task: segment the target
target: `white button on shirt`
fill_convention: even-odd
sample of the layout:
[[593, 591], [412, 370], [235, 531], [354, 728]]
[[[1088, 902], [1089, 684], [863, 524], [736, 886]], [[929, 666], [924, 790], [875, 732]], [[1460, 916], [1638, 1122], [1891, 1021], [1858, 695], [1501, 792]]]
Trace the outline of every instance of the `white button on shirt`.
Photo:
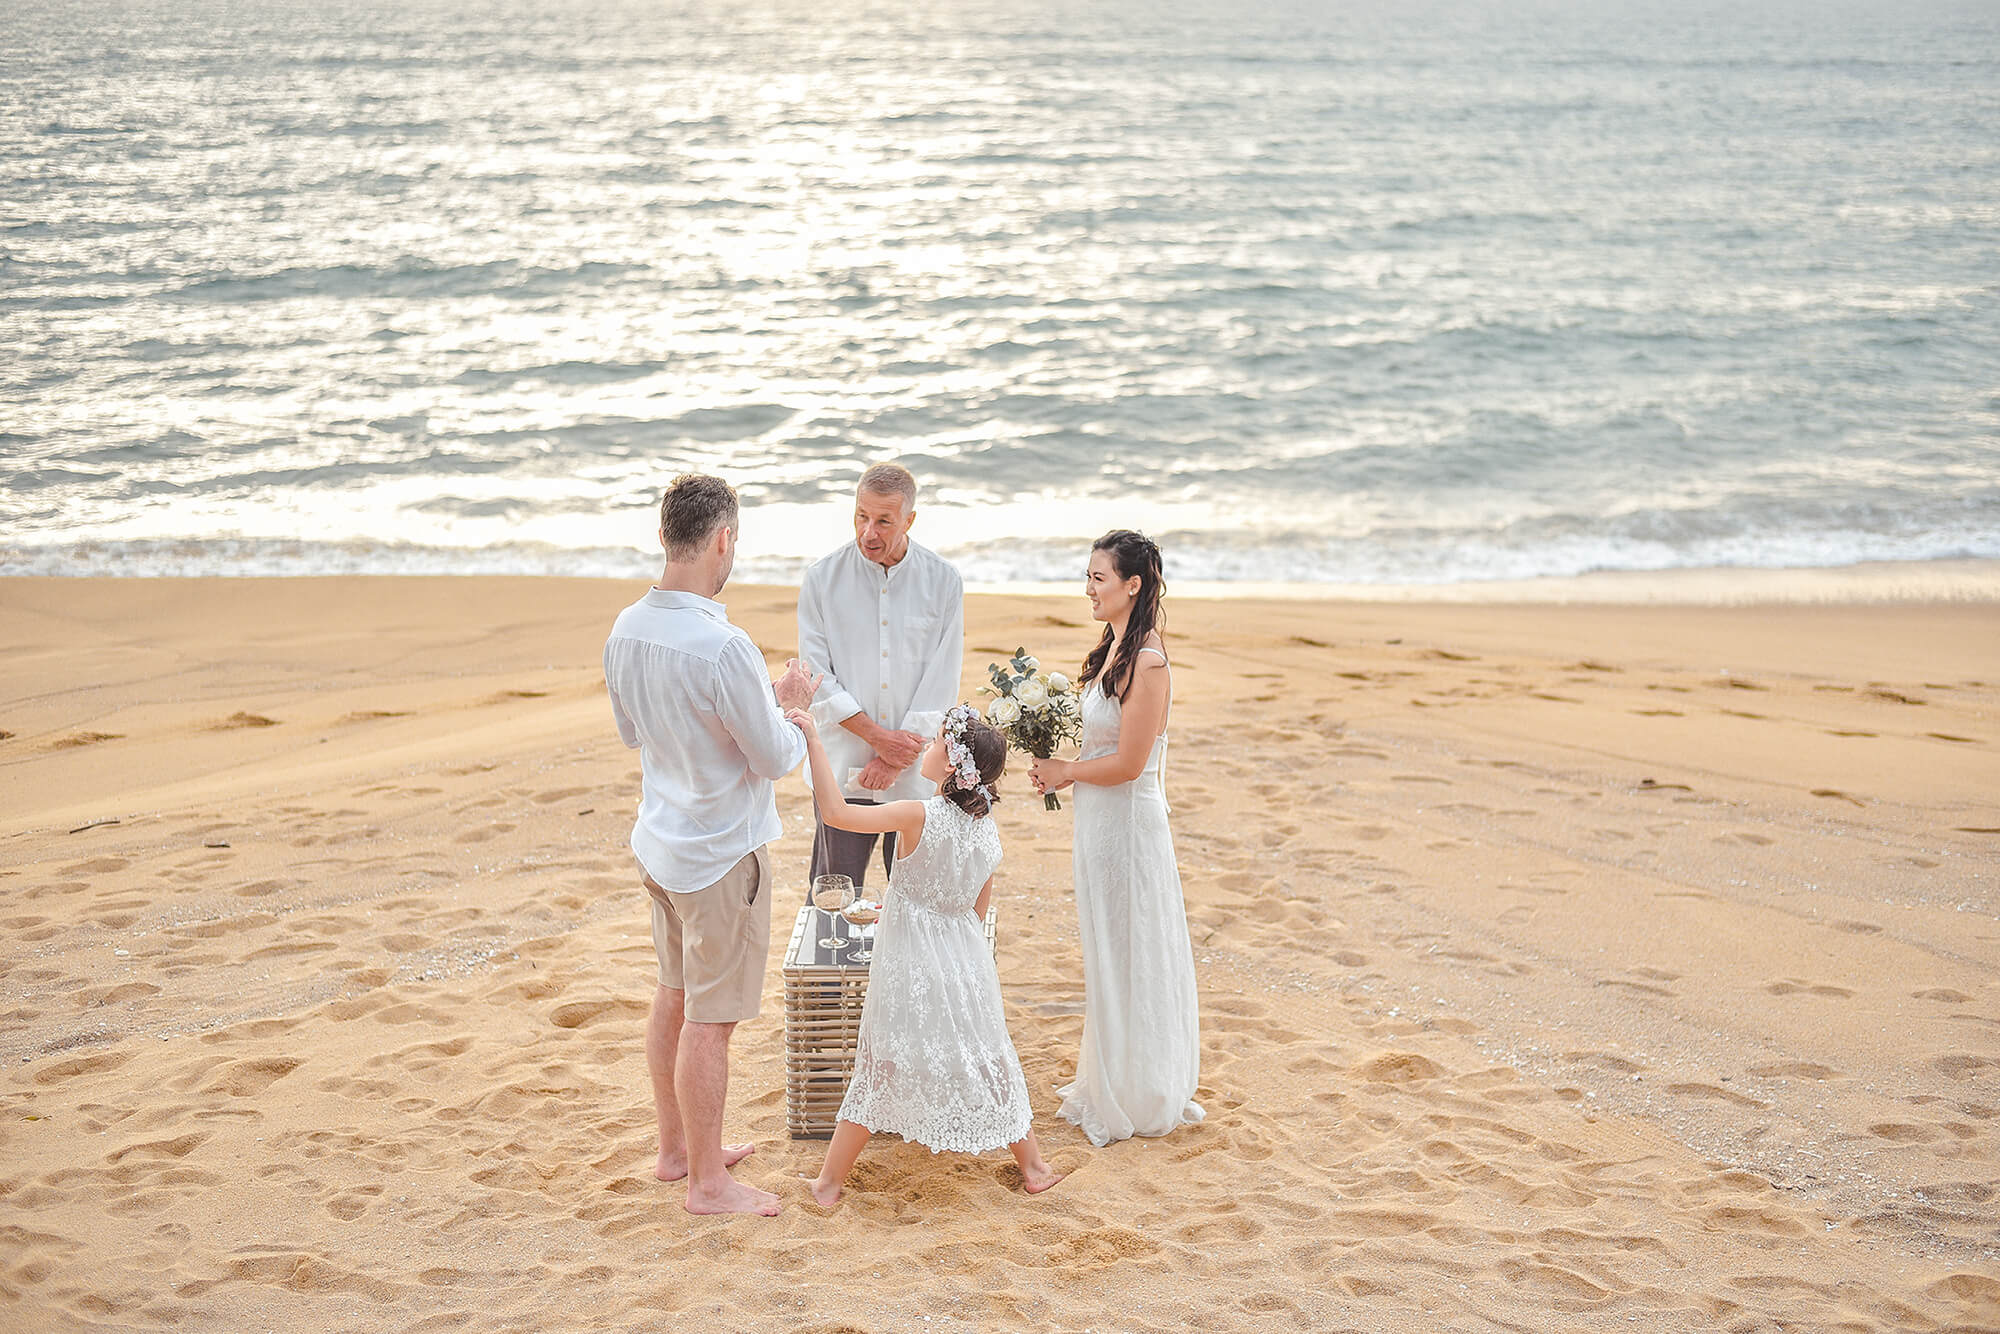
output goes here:
[[865, 557], [851, 541], [815, 563], [802, 579], [798, 609], [800, 656], [824, 678], [812, 709], [834, 773], [848, 796], [881, 801], [927, 797], [933, 789], [913, 762], [888, 790], [869, 791], [853, 781], [874, 756], [871, 747], [838, 724], [861, 713], [888, 729], [913, 731], [927, 740], [935, 734], [945, 711], [958, 701], [964, 646], [962, 580], [954, 566], [913, 540], [900, 561], [886, 569]]
[[642, 797], [630, 844], [645, 872], [665, 890], [680, 892], [700, 890], [722, 878], [739, 860], [782, 834], [772, 782], [800, 764], [806, 753], [802, 734], [781, 716], [762, 655], [743, 630], [731, 625], [721, 604], [694, 594], [653, 589], [619, 615], [604, 649], [604, 671], [618, 732], [626, 745], [641, 751]]

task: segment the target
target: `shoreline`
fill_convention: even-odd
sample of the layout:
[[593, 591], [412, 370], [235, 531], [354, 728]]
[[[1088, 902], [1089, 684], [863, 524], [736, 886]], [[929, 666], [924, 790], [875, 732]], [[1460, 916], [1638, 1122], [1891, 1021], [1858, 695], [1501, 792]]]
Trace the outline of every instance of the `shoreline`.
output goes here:
[[[1838, 604], [2000, 602], [2000, 560], [1939, 560], [1910, 562], [1873, 562], [1853, 566], [1786, 569], [1721, 567], [1650, 571], [1598, 571], [1575, 575], [1439, 584], [1372, 584], [1186, 581], [1170, 584], [1169, 596], [1210, 600], [1252, 599], [1321, 602], [1532, 605], [1726, 606], [1752, 604]], [[1018, 585], [967, 585], [968, 592], [1050, 596], [1074, 591], [1070, 584], [1039, 583]]]
[[[1636, 571], [1596, 571], [1583, 574], [1441, 584], [1371, 584], [1314, 582], [1170, 580], [1168, 596], [1182, 600], [1393, 604], [1681, 606], [2000, 603], [2000, 559], [1941, 559], [1802, 568], [1718, 567]], [[69, 581], [261, 581], [365, 579], [402, 580], [542, 580], [626, 584], [644, 581], [649, 575], [569, 574], [551, 571], [341, 571], [286, 573], [152, 573], [0, 574], [0, 582]], [[1076, 594], [1074, 582], [968, 583], [966, 593], [994, 597], [1066, 597]], [[757, 578], [732, 580], [730, 588], [797, 589], [796, 580]]]

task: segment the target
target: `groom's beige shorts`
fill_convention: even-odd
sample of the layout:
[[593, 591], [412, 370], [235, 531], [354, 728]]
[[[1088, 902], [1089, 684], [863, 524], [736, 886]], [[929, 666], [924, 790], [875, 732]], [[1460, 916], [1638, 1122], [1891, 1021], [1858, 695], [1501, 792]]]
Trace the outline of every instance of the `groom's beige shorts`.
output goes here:
[[685, 1018], [696, 1023], [732, 1023], [758, 1015], [769, 947], [771, 907], [769, 859], [761, 847], [745, 857], [721, 879], [703, 889], [686, 892], [667, 891], [645, 876], [651, 904], [651, 926], [658, 964], [659, 985], [685, 992]]

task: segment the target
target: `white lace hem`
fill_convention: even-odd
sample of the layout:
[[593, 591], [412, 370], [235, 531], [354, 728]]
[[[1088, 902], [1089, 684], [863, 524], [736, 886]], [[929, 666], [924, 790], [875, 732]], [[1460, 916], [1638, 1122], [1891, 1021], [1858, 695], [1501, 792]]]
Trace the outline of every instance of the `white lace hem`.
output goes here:
[[966, 1117], [931, 1111], [912, 1118], [899, 1116], [891, 1109], [842, 1106], [839, 1119], [859, 1124], [874, 1134], [895, 1134], [934, 1153], [951, 1152], [977, 1154], [1012, 1145], [1027, 1137], [1032, 1127], [1032, 1112], [1026, 1108], [1012, 1111], [1002, 1108]]

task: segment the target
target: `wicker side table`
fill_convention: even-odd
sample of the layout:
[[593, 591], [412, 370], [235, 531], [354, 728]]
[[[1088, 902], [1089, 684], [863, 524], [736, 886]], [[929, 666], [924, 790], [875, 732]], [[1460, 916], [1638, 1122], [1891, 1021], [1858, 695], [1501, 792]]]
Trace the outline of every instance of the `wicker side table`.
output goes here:
[[[826, 950], [817, 943], [827, 931], [828, 917], [808, 905], [800, 909], [781, 967], [784, 1005], [786, 1121], [791, 1138], [830, 1138], [851, 1076], [869, 973], [868, 966], [843, 962], [852, 949]], [[984, 925], [989, 950], [996, 947], [996, 910], [989, 906]], [[841, 920], [836, 933], [851, 938], [855, 929]]]

